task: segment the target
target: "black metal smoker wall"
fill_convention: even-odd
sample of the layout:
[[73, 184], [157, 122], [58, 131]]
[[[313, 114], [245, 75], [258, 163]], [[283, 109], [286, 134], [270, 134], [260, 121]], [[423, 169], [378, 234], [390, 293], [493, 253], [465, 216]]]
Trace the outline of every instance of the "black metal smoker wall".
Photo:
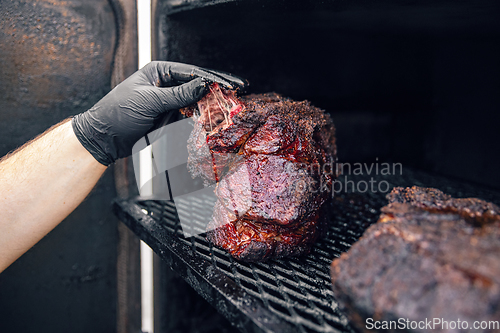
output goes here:
[[500, 147], [497, 133], [500, 105], [500, 6], [496, 0], [464, 1], [313, 1], [252, 1], [248, 0], [216, 1], [159, 1], [156, 29], [156, 59], [180, 61], [231, 71], [249, 79], [252, 92], [274, 91], [298, 100], [307, 99], [331, 113], [337, 126], [339, 159], [344, 162], [354, 162], [391, 160], [437, 173], [500, 188]]
[[[154, 59], [185, 62], [232, 72], [248, 79], [251, 83], [249, 93], [274, 91], [298, 100], [307, 99], [331, 113], [337, 128], [339, 159], [343, 162], [395, 162], [500, 189], [500, 143], [496, 135], [499, 122], [500, 90], [500, 5], [492, 0], [468, 1], [334, 1], [184, 0], [178, 1], [158, 0], [154, 2], [153, 51]], [[207, 317], [212, 319], [207, 331], [214, 327], [219, 331], [227, 330], [227, 322], [206, 311], [205, 302], [196, 298], [189, 286], [179, 282], [166, 263], [157, 262], [155, 319], [160, 332], [180, 331], [199, 332], [185, 323], [187, 315], [194, 322]], [[169, 289], [173, 281], [177, 281], [175, 291]]]
[[[107, 0], [33, 1], [1, 1], [0, 9], [0, 155], [4, 155], [63, 119], [88, 109], [109, 90], [113, 54], [115, 42], [115, 18]], [[58, 227], [0, 275], [0, 331], [6, 333], [17, 332], [116, 332], [116, 267], [117, 221], [109, 208], [111, 200], [115, 197], [114, 184], [111, 170], [109, 169], [86, 200]]]

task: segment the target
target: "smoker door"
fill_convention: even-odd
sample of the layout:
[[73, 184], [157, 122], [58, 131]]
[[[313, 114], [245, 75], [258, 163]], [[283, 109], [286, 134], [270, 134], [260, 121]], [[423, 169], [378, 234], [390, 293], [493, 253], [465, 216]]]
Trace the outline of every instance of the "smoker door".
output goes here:
[[[117, 39], [116, 1], [99, 0], [33, 1], [2, 1], [0, 11], [0, 157], [8, 153], [62, 120], [87, 110], [110, 90]], [[0, 331], [5, 332], [117, 332], [117, 271], [118, 221], [111, 210], [111, 202], [116, 196], [113, 168], [109, 168], [83, 203], [56, 228], [0, 275]], [[136, 65], [136, 60], [132, 51], [129, 56]], [[121, 65], [130, 67], [128, 59]]]

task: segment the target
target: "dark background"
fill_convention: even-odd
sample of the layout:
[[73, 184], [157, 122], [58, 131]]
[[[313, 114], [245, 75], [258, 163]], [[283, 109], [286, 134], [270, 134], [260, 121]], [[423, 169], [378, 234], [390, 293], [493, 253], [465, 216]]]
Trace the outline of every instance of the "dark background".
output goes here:
[[500, 189], [500, 141], [498, 137], [500, 102], [500, 2], [490, 1], [277, 1], [232, 1], [214, 6], [201, 2], [185, 2], [179, 5], [172, 1], [160, 2], [157, 28], [156, 59], [181, 61], [230, 71], [250, 80], [250, 93], [274, 91], [297, 100], [307, 100], [331, 113], [337, 128], [339, 158], [340, 162], [391, 161]]

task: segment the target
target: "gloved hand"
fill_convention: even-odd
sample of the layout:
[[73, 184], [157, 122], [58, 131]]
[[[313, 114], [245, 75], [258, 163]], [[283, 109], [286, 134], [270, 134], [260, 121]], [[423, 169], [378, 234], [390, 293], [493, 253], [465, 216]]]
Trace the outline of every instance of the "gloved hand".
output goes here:
[[246, 85], [245, 81], [229, 74], [180, 63], [154, 61], [143, 67], [117, 86], [89, 110], [76, 116], [72, 120], [73, 129], [77, 137], [84, 147], [95, 157], [97, 161], [106, 166], [118, 159], [131, 155], [133, 145], [153, 127], [157, 119], [161, 117], [163, 113], [190, 105], [201, 99], [206, 92], [209, 83], [216, 82], [230, 89], [242, 88]]

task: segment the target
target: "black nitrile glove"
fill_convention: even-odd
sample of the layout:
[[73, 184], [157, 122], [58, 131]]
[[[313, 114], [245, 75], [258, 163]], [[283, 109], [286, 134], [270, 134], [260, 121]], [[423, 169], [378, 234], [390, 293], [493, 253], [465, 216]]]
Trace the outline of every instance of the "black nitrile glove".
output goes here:
[[216, 82], [230, 89], [243, 88], [247, 84], [241, 79], [229, 74], [180, 63], [154, 61], [143, 67], [117, 86], [89, 110], [74, 117], [72, 121], [73, 130], [81, 143], [100, 163], [106, 166], [121, 158], [131, 155], [133, 145], [153, 127], [156, 120], [162, 116], [166, 111], [179, 109], [194, 103], [203, 97], [209, 82]]

